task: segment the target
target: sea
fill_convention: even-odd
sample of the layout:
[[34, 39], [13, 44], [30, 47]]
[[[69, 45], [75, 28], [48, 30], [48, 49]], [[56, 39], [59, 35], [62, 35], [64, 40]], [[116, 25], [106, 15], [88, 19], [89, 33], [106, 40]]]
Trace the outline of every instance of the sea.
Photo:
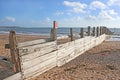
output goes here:
[[[51, 29], [50, 27], [46, 27], [36, 28], [31, 28], [17, 27], [0, 27], [0, 33], [9, 33], [10, 30], [14, 30], [17, 34], [23, 34], [36, 35], [50, 35]], [[67, 27], [63, 28], [57, 28], [57, 33], [59, 36], [64, 35], [69, 35], [70, 33], [70, 28], [65, 28]], [[73, 32], [76, 34], [79, 34], [80, 32], [80, 28], [73, 28]], [[85, 28], [84, 31], [87, 31], [87, 28]]]
[[[48, 35], [49, 37], [51, 30], [51, 28], [49, 27], [42, 27], [38, 28], [34, 27], [31, 28], [19, 27], [14, 26], [16, 27], [5, 27], [7, 26], [4, 27], [0, 26], [0, 33], [4, 33], [8, 34], [10, 30], [12, 30], [16, 31], [17, 34], [23, 34], [36, 35]], [[70, 28], [68, 27], [61, 27], [57, 29], [57, 35], [60, 36], [65, 35], [69, 35], [70, 33]], [[120, 34], [120, 28], [109, 28], [110, 30], [116, 34]], [[73, 33], [75, 34], [79, 34], [80, 33], [80, 27], [78, 28], [79, 27], [75, 27], [74, 29], [73, 27]], [[87, 31], [87, 28], [84, 28], [84, 31]]]

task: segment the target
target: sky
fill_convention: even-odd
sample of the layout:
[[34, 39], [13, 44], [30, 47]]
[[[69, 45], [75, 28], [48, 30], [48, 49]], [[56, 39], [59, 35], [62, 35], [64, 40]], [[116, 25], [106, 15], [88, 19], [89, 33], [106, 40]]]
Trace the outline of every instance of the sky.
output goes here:
[[12, 26], [31, 27], [51, 27], [53, 26], [53, 22], [54, 20], [58, 22], [60, 28], [61, 27], [82, 27], [93, 26], [91, 27], [102, 26], [113, 27], [120, 28], [120, 0], [0, 0], [0, 26]]

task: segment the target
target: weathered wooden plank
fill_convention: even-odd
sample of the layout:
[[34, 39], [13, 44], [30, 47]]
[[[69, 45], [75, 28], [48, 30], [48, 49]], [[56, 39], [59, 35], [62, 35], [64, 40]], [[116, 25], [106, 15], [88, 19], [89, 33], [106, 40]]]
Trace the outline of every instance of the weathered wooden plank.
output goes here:
[[66, 63], [66, 59], [71, 57], [69, 56], [71, 55], [66, 55], [68, 56], [65, 56], [57, 60], [57, 66], [61, 66], [65, 64]]
[[58, 45], [58, 49], [64, 48], [68, 47], [69, 42], [66, 43]]
[[64, 49], [69, 49], [70, 47], [74, 47], [76, 45], [72, 43], [73, 44], [68, 44], [67, 47], [64, 47], [64, 45], [60, 48], [57, 50], [61, 49], [66, 48]]
[[56, 48], [56, 42], [47, 42], [49, 43], [35, 45], [21, 48], [19, 48], [19, 51], [20, 55], [25, 55], [30, 53], [37, 52], [44, 50], [47, 52], [49, 52], [46, 50], [50, 49], [50, 52], [54, 50], [56, 50], [57, 46]]
[[91, 39], [91, 43], [92, 43], [96, 42], [96, 39]]
[[74, 41], [70, 42], [66, 42], [68, 43], [58, 45], [57, 48], [58, 49], [66, 48], [66, 49], [70, 47], [70, 46], [74, 46]]
[[84, 46], [76, 47], [75, 46], [75, 50], [80, 50], [84, 49], [85, 46], [83, 45]]
[[[22, 62], [22, 66], [21, 66], [23, 69], [24, 70], [32, 67], [38, 65], [36, 64], [41, 64], [41, 63], [53, 58], [54, 58], [58, 57], [56, 55], [57, 51], [53, 52], [52, 52], [48, 54], [38, 57], [34, 59], [29, 59], [29, 61]], [[24, 59], [26, 59], [25, 57]], [[29, 57], [28, 56], [28, 58], [29, 58]], [[23, 59], [23, 58], [22, 57], [22, 59]]]
[[74, 41], [75, 44], [84, 43], [84, 39], [79, 39], [77, 40]]
[[75, 50], [75, 56], [81, 54], [83, 52], [85, 52], [85, 49], [80, 49], [82, 50]]
[[72, 47], [66, 48], [68, 49], [65, 48], [58, 50], [58, 54], [62, 54], [63, 53], [64, 54], [71, 51], [74, 51], [75, 48], [71, 46]]
[[88, 36], [84, 38], [83, 37], [84, 41], [85, 41], [90, 39], [91, 37], [92, 36]]
[[34, 77], [38, 76], [43, 73], [53, 68], [54, 67], [56, 67], [56, 63], [49, 63], [49, 64], [41, 68], [36, 71], [29, 73], [24, 75], [24, 78], [28, 78], [25, 80], [28, 80]]
[[67, 48], [69, 43], [64, 43], [66, 44], [61, 44], [57, 46], [57, 49]]
[[73, 57], [74, 57], [75, 52], [75, 48], [73, 47], [68, 48], [70, 49], [64, 50], [58, 50], [57, 59], [57, 65], [60, 66], [66, 63], [66, 61]]
[[78, 49], [75, 49], [75, 54], [79, 54], [81, 51], [85, 50], [83, 46], [82, 48]]
[[57, 55], [61, 54], [65, 54], [66, 53], [74, 50], [76, 48], [74, 46], [70, 46], [67, 48], [63, 48], [58, 50], [57, 49], [58, 53]]
[[64, 56], [64, 57], [57, 60], [57, 66], [61, 66], [65, 64], [66, 63], [67, 63], [77, 57], [75, 54], [75, 52], [72, 52], [72, 55], [70, 54], [66, 56]]
[[75, 44], [74, 40], [73, 42], [72, 40], [71, 43], [70, 41], [68, 45], [71, 46]]
[[66, 63], [67, 63], [76, 58], [74, 54], [74, 56], [69, 55], [71, 56], [66, 59]]
[[75, 42], [75, 45], [80, 45], [84, 43], [84, 41], [78, 41], [80, 42]]
[[75, 55], [73, 56], [75, 57], [72, 57], [65, 62], [68, 62], [74, 59], [85, 52], [84, 50], [79, 53]]
[[[49, 66], [49, 64], [56, 63], [56, 58], [51, 58], [53, 59], [50, 59], [37, 65], [27, 69], [24, 71], [23, 72], [24, 76], [28, 76], [30, 74], [37, 73], [35, 72], [47, 66]], [[54, 64], [54, 66], [55, 66], [55, 65]]]
[[59, 59], [64, 57], [68, 55], [75, 55], [71, 53], [75, 52], [74, 51], [74, 47], [73, 49], [69, 48], [71, 49], [63, 51], [58, 51], [57, 58]]
[[84, 45], [84, 43], [78, 43], [73, 46], [77, 47], [80, 47]]
[[78, 49], [79, 47], [79, 49], [84, 47], [85, 45], [84, 44], [82, 45], [75, 46], [75, 49]]
[[84, 45], [84, 43], [80, 44], [75, 44], [76, 49], [78, 47], [83, 47]]
[[17, 73], [4, 79], [2, 80], [22, 80], [22, 76], [20, 71], [19, 73]]
[[20, 43], [19, 42], [17, 46], [20, 47], [24, 47], [34, 45], [44, 43], [48, 41], [50, 41], [50, 39], [37, 39], [39, 40], [35, 40], [24, 42]]
[[91, 43], [90, 41], [86, 41], [85, 40], [84, 45], [87, 45]]
[[86, 46], [85, 49], [86, 52], [88, 50], [92, 48], [90, 46]]
[[75, 50], [80, 50], [84, 49], [84, 45], [82, 46], [75, 47]]
[[91, 39], [87, 40], [84, 40], [84, 45], [86, 43], [90, 43]]
[[85, 47], [90, 45], [92, 43], [89, 42], [84, 44]]
[[80, 39], [75, 40], [75, 43], [78, 43], [84, 41], [84, 38], [80, 38]]
[[23, 55], [21, 56], [22, 62], [28, 61], [36, 58], [42, 56], [47, 55], [45, 56], [49, 55], [52, 55], [52, 51], [53, 53], [55, 49], [54, 48], [50, 48], [48, 49], [44, 50], [46, 49], [44, 49], [38, 52], [34, 52], [26, 55]]
[[91, 42], [90, 46], [92, 49], [95, 45], [95, 42]]

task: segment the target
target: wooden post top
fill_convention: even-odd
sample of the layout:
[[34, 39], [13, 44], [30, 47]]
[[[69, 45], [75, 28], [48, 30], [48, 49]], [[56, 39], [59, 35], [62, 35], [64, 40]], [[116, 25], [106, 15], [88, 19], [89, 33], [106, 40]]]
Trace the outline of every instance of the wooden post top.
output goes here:
[[73, 29], [71, 27], [70, 30], [71, 41], [73, 41]]
[[82, 39], [84, 36], [84, 32], [82, 27], [80, 30], [80, 33]]
[[59, 22], [55, 21], [53, 23], [53, 28], [58, 28], [58, 23]]
[[88, 26], [88, 36], [92, 35], [91, 34], [90, 26]]

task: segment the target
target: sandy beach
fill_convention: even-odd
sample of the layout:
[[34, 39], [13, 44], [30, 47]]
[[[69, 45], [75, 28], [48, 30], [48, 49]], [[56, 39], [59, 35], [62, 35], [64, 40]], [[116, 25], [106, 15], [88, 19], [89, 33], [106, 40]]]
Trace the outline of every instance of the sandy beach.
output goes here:
[[[81, 55], [75, 59], [64, 65], [60, 67], [56, 67], [36, 77], [30, 80], [120, 80], [120, 42], [111, 42], [105, 41], [107, 42], [103, 42], [101, 45], [97, 46]], [[4, 45], [8, 43], [9, 36], [5, 34], [0, 34], [0, 56], [4, 56], [10, 58], [10, 56], [9, 49], [5, 49], [4, 46]], [[8, 70], [6, 65], [6, 68], [0, 61], [0, 80], [4, 79], [4, 78], [13, 74], [13, 73], [9, 68]], [[18, 38], [18, 42], [22, 42], [30, 40], [38, 39], [43, 38], [48, 38], [44, 36], [38, 36], [22, 35], [18, 35], [17, 38]]]

